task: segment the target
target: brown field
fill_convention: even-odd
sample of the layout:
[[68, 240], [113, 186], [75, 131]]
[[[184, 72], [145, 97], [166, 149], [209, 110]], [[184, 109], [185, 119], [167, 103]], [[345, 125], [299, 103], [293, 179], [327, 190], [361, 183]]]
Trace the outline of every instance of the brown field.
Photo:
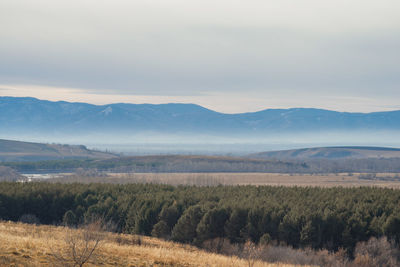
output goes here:
[[119, 174], [113, 173], [106, 177], [88, 177], [83, 179], [80, 177], [74, 177], [64, 178], [63, 181], [76, 181], [97, 182], [124, 183], [162, 183], [174, 185], [197, 185], [201, 186], [222, 184], [223, 185], [261, 185], [284, 186], [308, 186], [331, 187], [339, 186], [348, 187], [370, 186], [394, 188], [400, 188], [400, 179], [397, 173], [382, 173], [376, 174], [376, 177], [372, 179], [361, 179], [371, 174], [350, 173], [330, 174], [290, 174], [268, 173], [127, 173]]
[[[240, 259], [236, 257], [230, 257], [206, 252], [191, 246], [168, 242], [153, 238], [147, 237], [140, 237], [141, 243], [138, 242], [139, 236], [107, 233], [98, 250], [86, 266], [180, 266], [249, 266], [249, 262], [244, 259]], [[64, 227], [48, 226], [40, 226], [8, 222], [0, 222], [0, 266], [65, 266], [65, 264], [58, 264], [55, 255], [60, 252], [66, 251], [67, 245], [65, 238], [67, 231], [76, 232], [80, 230], [70, 230]], [[259, 261], [255, 261], [253, 267], [272, 266], [278, 266], [285, 267], [294, 265], [282, 264], [271, 264]]]

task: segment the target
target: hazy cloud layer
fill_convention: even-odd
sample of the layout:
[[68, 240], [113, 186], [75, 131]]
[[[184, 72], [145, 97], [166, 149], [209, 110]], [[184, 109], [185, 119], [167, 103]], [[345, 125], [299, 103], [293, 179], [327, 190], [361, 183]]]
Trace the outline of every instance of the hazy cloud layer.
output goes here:
[[242, 111], [273, 107], [313, 106], [353, 111], [383, 110], [400, 108], [397, 103], [400, 98], [400, 51], [400, 2], [396, 0], [371, 1], [349, 0], [328, 1], [314, 0], [295, 1], [289, 0], [272, 1], [260, 0], [240, 1], [228, 0], [200, 1], [154, 0], [118, 1], [80, 0], [58, 1], [2, 0], [0, 5], [0, 83], [3, 89], [0, 94], [18, 95], [23, 89], [33, 96], [50, 97], [37, 88], [43, 87], [61, 96], [66, 93], [59, 88], [74, 88], [75, 99], [89, 99], [93, 95], [93, 102], [100, 102], [101, 95], [105, 101], [120, 100], [139, 102], [142, 96], [146, 102], [171, 102], [190, 101], [228, 112]]

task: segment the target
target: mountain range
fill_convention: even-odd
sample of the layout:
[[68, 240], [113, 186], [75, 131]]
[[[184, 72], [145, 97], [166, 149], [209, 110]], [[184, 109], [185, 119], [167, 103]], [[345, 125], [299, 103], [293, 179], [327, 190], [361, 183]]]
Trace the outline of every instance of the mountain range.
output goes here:
[[14, 97], [0, 97], [0, 138], [16, 139], [20, 136], [44, 136], [48, 137], [67, 136], [95, 136], [100, 134], [108, 138], [141, 134], [149, 136], [153, 134], [163, 135], [190, 136], [210, 135], [228, 137], [239, 137], [244, 136], [253, 137], [280, 136], [299, 133], [340, 132], [380, 132], [384, 131], [395, 132], [400, 131], [400, 111], [365, 113], [351, 113], [309, 108], [275, 109], [268, 109], [257, 112], [234, 114], [227, 114], [216, 112], [194, 104], [125, 104], [121, 103], [105, 105], [96, 105], [84, 103], [72, 103], [63, 101], [55, 102], [26, 97], [22, 98]]

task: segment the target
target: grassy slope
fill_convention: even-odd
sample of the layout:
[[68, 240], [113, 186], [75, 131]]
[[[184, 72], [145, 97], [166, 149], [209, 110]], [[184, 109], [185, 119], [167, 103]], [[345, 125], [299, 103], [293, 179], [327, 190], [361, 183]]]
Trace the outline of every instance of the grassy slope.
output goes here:
[[[109, 233], [103, 242], [96, 256], [86, 266], [188, 266], [248, 266], [248, 262], [242, 259], [209, 253], [203, 251], [188, 245], [183, 245], [147, 237], [141, 237], [142, 242], [140, 246], [136, 244], [138, 236], [113, 234]], [[57, 265], [52, 254], [65, 249], [65, 245], [64, 241], [66, 229], [64, 227], [46, 226], [38, 226], [19, 223], [5, 222], [0, 222], [0, 266], [52, 266]], [[254, 267], [269, 266], [293, 266], [285, 264], [270, 264], [262, 262], [255, 262]]]
[[113, 154], [106, 153], [95, 151], [90, 150], [83, 146], [73, 145], [46, 144], [38, 143], [26, 142], [7, 140], [0, 139], [0, 161], [40, 160], [54, 159], [77, 158], [95, 158], [106, 159], [115, 157]]
[[319, 147], [315, 148], [311, 148], [297, 149], [277, 151], [263, 152], [250, 155], [256, 158], [268, 158], [291, 159], [295, 158], [302, 159], [325, 158], [328, 159], [353, 158], [396, 158], [400, 157], [400, 149], [393, 148], [377, 147]]

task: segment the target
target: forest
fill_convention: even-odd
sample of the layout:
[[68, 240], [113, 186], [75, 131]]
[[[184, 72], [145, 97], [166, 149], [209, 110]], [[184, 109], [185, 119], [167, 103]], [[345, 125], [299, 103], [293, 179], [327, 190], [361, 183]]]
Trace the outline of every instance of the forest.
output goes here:
[[0, 220], [6, 220], [58, 225], [63, 224], [74, 226], [93, 216], [100, 216], [115, 223], [117, 232], [154, 236], [183, 243], [189, 243], [200, 247], [208, 240], [223, 238], [233, 243], [243, 243], [249, 240], [255, 243], [272, 243], [299, 248], [327, 249], [332, 252], [342, 248], [351, 256], [357, 243], [371, 238], [384, 236], [396, 243], [400, 243], [400, 190], [364, 187], [354, 188], [340, 188], [249, 186], [216, 186], [212, 187], [178, 186], [147, 184], [91, 184], [25, 183], [12, 183], [2, 182], [0, 186]]

